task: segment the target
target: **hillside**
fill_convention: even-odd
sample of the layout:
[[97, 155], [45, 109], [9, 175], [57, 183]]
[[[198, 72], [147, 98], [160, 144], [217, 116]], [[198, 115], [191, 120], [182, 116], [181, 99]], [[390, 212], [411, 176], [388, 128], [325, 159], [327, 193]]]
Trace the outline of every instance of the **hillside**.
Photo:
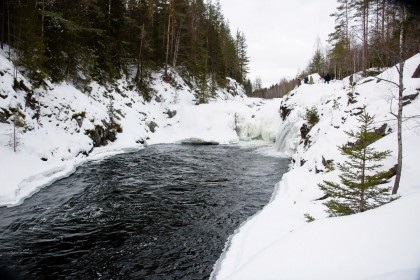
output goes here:
[[[208, 104], [197, 105], [193, 90], [173, 71], [174, 82], [169, 83], [163, 80], [163, 72], [153, 73], [153, 89], [156, 93], [152, 101], [148, 102], [126, 83], [126, 79], [120, 79], [111, 87], [102, 86], [94, 82], [89, 85], [90, 92], [82, 92], [70, 83], [48, 83], [45, 88], [33, 89], [27, 79], [19, 73], [14, 85], [13, 65], [6, 59], [7, 55], [0, 52], [0, 169], [2, 180], [0, 191], [0, 206], [10, 206], [18, 204], [41, 188], [74, 172], [75, 168], [87, 160], [93, 160], [119, 153], [140, 149], [150, 144], [210, 141], [224, 144], [235, 143], [242, 139], [259, 138], [274, 142], [279, 118], [276, 109], [280, 103], [247, 99], [241, 86], [230, 78], [226, 88], [217, 90], [216, 95]], [[12, 147], [15, 115], [18, 121], [16, 128], [17, 152]], [[268, 116], [261, 111], [271, 111]]]
[[[420, 103], [418, 97], [420, 89], [420, 78], [411, 78], [420, 63], [420, 53], [405, 62], [405, 97], [403, 135], [404, 154], [402, 179], [399, 192], [399, 199], [376, 209], [346, 217], [327, 218], [324, 194], [317, 185], [325, 180], [338, 181], [339, 170], [327, 168], [329, 162], [335, 165], [344, 160], [337, 147], [348, 142], [348, 136], [344, 133], [357, 127], [357, 118], [364, 106], [370, 114], [376, 115], [375, 128], [382, 128], [385, 136], [373, 144], [379, 150], [389, 149], [393, 153], [384, 163], [384, 170], [391, 169], [396, 163], [397, 138], [396, 133], [396, 119], [389, 113], [397, 111], [395, 97], [398, 91], [396, 87], [390, 83], [370, 77], [359, 80], [353, 92], [349, 85], [349, 78], [329, 84], [304, 85], [294, 90], [282, 101], [281, 112], [284, 118], [280, 125], [277, 145], [279, 150], [292, 158], [291, 170], [283, 176], [271, 201], [262, 211], [239, 228], [226, 245], [226, 250], [215, 267], [212, 279], [405, 279], [420, 279], [420, 225], [418, 217], [420, 210], [420, 189], [417, 160], [420, 156], [420, 128], [419, 121]], [[313, 107], [318, 110], [319, 122], [304, 136], [301, 128], [306, 122], [305, 117], [306, 109]], [[377, 77], [398, 83], [398, 70], [393, 66]], [[307, 224], [304, 214], [310, 214], [316, 221]], [[392, 179], [387, 185], [392, 186]]]

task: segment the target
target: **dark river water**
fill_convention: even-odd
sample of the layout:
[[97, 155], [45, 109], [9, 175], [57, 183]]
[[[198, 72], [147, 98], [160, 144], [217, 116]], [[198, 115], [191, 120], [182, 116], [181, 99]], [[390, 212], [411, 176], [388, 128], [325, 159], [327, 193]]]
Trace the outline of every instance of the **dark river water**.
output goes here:
[[18, 207], [0, 208], [0, 258], [3, 266], [22, 279], [208, 279], [215, 263], [223, 251], [225, 242], [238, 226], [268, 203], [275, 185], [287, 169], [288, 163], [287, 159], [266, 156], [256, 152], [256, 148], [242, 148], [231, 146], [156, 145], [131, 154], [123, 154], [97, 162], [91, 162], [79, 167], [74, 174], [43, 189]]

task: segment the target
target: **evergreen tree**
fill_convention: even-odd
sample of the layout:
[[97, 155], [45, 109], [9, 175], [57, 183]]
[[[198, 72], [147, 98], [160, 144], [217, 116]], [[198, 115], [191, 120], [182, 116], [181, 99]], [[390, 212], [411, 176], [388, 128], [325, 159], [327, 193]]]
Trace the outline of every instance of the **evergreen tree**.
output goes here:
[[246, 50], [247, 50], [247, 45], [245, 36], [242, 32], [238, 30], [236, 34], [236, 48], [238, 60], [239, 72], [240, 77], [234, 77], [241, 83], [243, 83], [247, 74], [249, 70], [249, 65], [248, 67], [249, 62], [249, 58], [248, 58]]
[[338, 148], [348, 159], [343, 163], [338, 163], [338, 168], [341, 173], [339, 176], [341, 184], [329, 181], [325, 181], [318, 186], [332, 198], [324, 204], [328, 207], [328, 213], [332, 216], [337, 216], [348, 215], [365, 211], [382, 205], [390, 201], [389, 194], [390, 188], [379, 186], [387, 182], [386, 180], [389, 176], [388, 172], [382, 172], [377, 170], [383, 166], [379, 163], [390, 155], [390, 151], [377, 151], [369, 145], [383, 137], [372, 129], [374, 121], [374, 117], [365, 112], [357, 118], [359, 123], [358, 131], [345, 132], [354, 143], [345, 145]]
[[14, 111], [13, 116], [13, 131], [10, 138], [8, 145], [12, 148], [15, 153], [18, 152], [22, 143], [20, 135], [20, 131], [25, 125], [24, 121], [19, 110], [14, 108], [13, 111]]
[[7, 40], [17, 54], [15, 62], [16, 66], [27, 72], [28, 76], [39, 86], [45, 78], [50, 78], [53, 82], [70, 81], [83, 90], [88, 90], [87, 84], [93, 80], [102, 84], [112, 85], [115, 80], [125, 77], [144, 95], [146, 99], [150, 99], [150, 80], [152, 72], [164, 69], [169, 80], [171, 68], [176, 69], [189, 85], [201, 84], [204, 89], [204, 81], [212, 80], [207, 95], [214, 93], [216, 86], [225, 86], [227, 76], [245, 83], [248, 60], [243, 32], [233, 37], [221, 12], [221, 6], [218, 0], [209, 1], [201, 0], [78, 0], [68, 1], [46, 0], [3, 0], [0, 6], [0, 45]]
[[318, 37], [317, 41], [317, 45], [316, 50], [311, 61], [309, 65], [309, 73], [319, 73], [321, 76], [326, 70], [326, 66], [325, 68], [326, 62], [325, 58], [322, 52], [320, 40]]

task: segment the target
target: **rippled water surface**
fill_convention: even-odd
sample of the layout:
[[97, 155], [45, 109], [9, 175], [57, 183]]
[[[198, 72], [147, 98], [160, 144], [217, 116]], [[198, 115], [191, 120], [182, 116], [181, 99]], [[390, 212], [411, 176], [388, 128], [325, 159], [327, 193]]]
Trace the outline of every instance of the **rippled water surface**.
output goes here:
[[0, 256], [5, 266], [27, 279], [208, 279], [213, 267], [223, 250], [226, 240], [242, 222], [262, 208], [270, 199], [275, 184], [286, 170], [288, 163], [286, 159], [265, 156], [251, 148], [241, 148], [229, 146], [200, 146], [156, 145], [135, 153], [119, 155], [99, 162], [91, 162], [79, 167], [73, 175], [45, 188], [18, 207], [0, 209]]

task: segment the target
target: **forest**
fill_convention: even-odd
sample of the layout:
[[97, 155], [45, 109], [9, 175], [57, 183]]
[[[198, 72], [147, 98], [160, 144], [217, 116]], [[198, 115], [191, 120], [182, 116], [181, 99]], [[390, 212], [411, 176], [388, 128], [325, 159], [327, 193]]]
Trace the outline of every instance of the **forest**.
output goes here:
[[31, 0], [3, 0], [0, 9], [0, 35], [1, 47], [10, 46], [8, 53], [17, 70], [22, 71], [28, 76], [36, 87], [41, 86], [46, 78], [55, 83], [66, 81], [71, 82], [83, 91], [88, 91], [90, 82], [95, 81], [101, 84], [112, 86], [118, 79], [125, 78], [148, 101], [153, 94], [150, 85], [152, 71], [163, 71], [162, 78], [171, 83], [171, 71], [176, 71], [189, 83], [197, 89], [197, 100], [202, 103], [212, 96], [217, 86], [225, 86], [226, 77], [230, 77], [244, 84], [248, 70], [247, 46], [244, 34], [238, 30], [233, 36], [223, 15], [219, 1], [186, 0]]
[[319, 40], [315, 44], [315, 51], [306, 68], [298, 76], [291, 80], [283, 79], [278, 83], [268, 88], [254, 88], [253, 96], [267, 98], [282, 97], [297, 85], [307, 74], [318, 73], [323, 77], [327, 73], [338, 79], [360, 72], [361, 76], [366, 76], [379, 74], [383, 68], [392, 66], [398, 63], [400, 58], [400, 41], [402, 48], [402, 59], [407, 59], [420, 51], [420, 9], [418, 1], [369, 0], [337, 0], [337, 7], [335, 12], [331, 15], [335, 20], [334, 30], [330, 34], [325, 48]]

